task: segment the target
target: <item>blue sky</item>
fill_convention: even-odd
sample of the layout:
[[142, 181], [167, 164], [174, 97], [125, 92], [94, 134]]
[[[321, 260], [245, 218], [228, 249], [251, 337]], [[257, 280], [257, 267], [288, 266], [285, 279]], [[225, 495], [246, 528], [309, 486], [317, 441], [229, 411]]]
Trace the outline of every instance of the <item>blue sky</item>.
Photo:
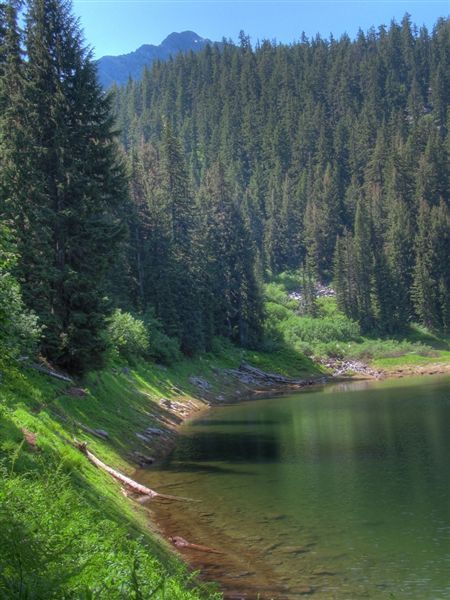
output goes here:
[[145, 43], [158, 44], [171, 32], [189, 30], [215, 41], [224, 37], [236, 40], [241, 29], [251, 36], [252, 42], [265, 39], [287, 42], [298, 40], [303, 30], [310, 37], [318, 33], [325, 37], [332, 33], [336, 38], [345, 32], [353, 37], [360, 26], [365, 31], [371, 26], [388, 25], [393, 17], [399, 22], [406, 11], [410, 14], [413, 22], [420, 26], [424, 24], [431, 29], [438, 17], [450, 15], [450, 0], [411, 0], [397, 1], [375, 0], [74, 0], [73, 7], [75, 15], [79, 17], [88, 43], [92, 46], [97, 58], [106, 54], [116, 55], [130, 52]]

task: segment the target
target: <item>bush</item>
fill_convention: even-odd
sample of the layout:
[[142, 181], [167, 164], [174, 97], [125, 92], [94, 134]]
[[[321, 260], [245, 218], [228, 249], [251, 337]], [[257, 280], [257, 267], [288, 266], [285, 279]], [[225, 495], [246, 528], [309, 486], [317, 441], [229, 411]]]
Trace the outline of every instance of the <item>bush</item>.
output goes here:
[[148, 311], [144, 316], [144, 322], [146, 327], [149, 332], [149, 341], [148, 354], [156, 361], [164, 364], [169, 365], [181, 360], [182, 356], [178, 340], [167, 335], [163, 330], [161, 323], [155, 317], [152, 311]]
[[0, 352], [15, 356], [21, 353], [33, 354], [36, 350], [37, 344], [43, 329], [39, 326], [37, 315], [27, 310], [22, 299], [20, 287], [18, 283], [11, 273], [15, 263], [14, 251], [7, 232], [4, 228], [0, 228]]
[[293, 343], [297, 340], [310, 343], [317, 342], [328, 342], [354, 340], [359, 339], [360, 334], [359, 325], [355, 322], [342, 315], [338, 315], [333, 318], [323, 318], [319, 319], [308, 317], [300, 317], [296, 315], [292, 315], [281, 324], [284, 332], [286, 341]]
[[296, 310], [298, 307], [298, 301], [290, 299], [288, 295], [281, 285], [276, 283], [270, 283], [265, 285], [264, 289], [264, 293], [265, 299], [269, 302], [277, 304], [283, 306], [292, 310]]
[[[199, 600], [200, 594], [196, 589], [188, 590], [188, 579], [181, 569], [170, 574], [153, 555], [154, 551], [142, 536], [138, 537], [112, 519], [108, 510], [95, 509], [84, 494], [74, 485], [74, 480], [57, 468], [45, 469], [38, 474], [16, 475], [0, 463], [0, 598], [79, 600], [83, 599], [114, 600], [152, 598], [156, 600]], [[211, 599], [219, 600], [219, 594], [211, 594]]]
[[137, 357], [146, 355], [149, 348], [149, 336], [147, 328], [143, 321], [133, 317], [130, 313], [124, 312], [120, 309], [116, 309], [110, 319], [107, 328], [107, 341], [111, 348], [126, 359], [132, 359]]
[[272, 339], [276, 343], [284, 343], [307, 356], [320, 355], [341, 356], [345, 354], [344, 348], [338, 343], [360, 340], [360, 329], [358, 324], [337, 311], [334, 298], [322, 298], [319, 306], [321, 317], [317, 318], [297, 314], [298, 302], [290, 299], [280, 283], [272, 282], [265, 287], [266, 302], [266, 312], [265, 333], [266, 339]]

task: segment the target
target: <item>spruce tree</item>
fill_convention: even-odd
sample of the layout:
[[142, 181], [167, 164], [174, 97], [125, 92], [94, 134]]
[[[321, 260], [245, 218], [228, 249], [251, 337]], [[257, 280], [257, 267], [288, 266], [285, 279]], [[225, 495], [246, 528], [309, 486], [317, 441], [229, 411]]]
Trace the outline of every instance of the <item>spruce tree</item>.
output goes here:
[[78, 372], [99, 362], [104, 346], [102, 334], [107, 308], [104, 297], [105, 278], [123, 229], [118, 217], [118, 209], [126, 193], [123, 167], [117, 160], [109, 101], [97, 83], [95, 66], [84, 44], [78, 25], [70, 11], [70, 4], [62, 0], [30, 0], [26, 14], [25, 45], [27, 59], [22, 65], [24, 85], [21, 97], [15, 101], [19, 107], [21, 102], [26, 109], [20, 113], [19, 128], [25, 132], [27, 142], [20, 151], [21, 157], [11, 198], [12, 211], [17, 217], [16, 230], [20, 259], [18, 267], [26, 303], [38, 314], [45, 327], [42, 350], [49, 359], [64, 367]]
[[249, 236], [249, 230], [233, 197], [230, 184], [220, 163], [216, 163], [207, 174], [204, 185], [200, 191], [200, 202], [206, 218], [204, 222], [206, 239], [205, 248], [207, 259], [205, 266], [208, 276], [212, 300], [214, 329], [216, 334], [230, 338], [242, 346], [254, 346], [261, 339], [262, 311], [262, 302], [260, 289], [255, 274], [255, 258], [254, 249]]
[[184, 157], [180, 144], [173, 132], [169, 123], [165, 125], [162, 147], [162, 179], [159, 200], [168, 218], [169, 248], [169, 260], [168, 270], [170, 302], [176, 307], [176, 322], [171, 323], [165, 320], [170, 333], [177, 336], [180, 340], [182, 350], [189, 354], [202, 349], [204, 344], [199, 289], [196, 283], [198, 277], [195, 238], [196, 220], [194, 203]]
[[371, 232], [371, 226], [368, 213], [364, 203], [364, 199], [360, 198], [356, 209], [353, 244], [355, 267], [355, 278], [357, 317], [364, 331], [370, 331], [374, 326], [371, 299], [371, 292], [373, 269]]

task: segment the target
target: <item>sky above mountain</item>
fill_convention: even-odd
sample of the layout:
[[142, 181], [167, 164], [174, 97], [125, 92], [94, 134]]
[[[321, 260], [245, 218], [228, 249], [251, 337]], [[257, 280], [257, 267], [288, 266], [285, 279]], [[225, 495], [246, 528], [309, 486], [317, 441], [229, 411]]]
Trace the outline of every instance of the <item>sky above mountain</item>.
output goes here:
[[96, 59], [106, 55], [117, 55], [131, 52], [143, 44], [158, 44], [172, 31], [192, 30], [209, 39], [220, 40], [225, 37], [236, 41], [240, 30], [244, 30], [254, 41], [265, 39], [288, 43], [299, 39], [303, 30], [310, 38], [319, 32], [325, 38], [332, 33], [335, 38], [346, 32], [353, 38], [360, 26], [365, 32], [370, 26], [388, 25], [393, 17], [399, 22], [407, 11], [413, 22], [431, 28], [439, 17], [448, 16], [450, 12], [448, 0], [398, 0], [394, 1], [378, 0], [74, 0], [74, 13], [79, 17], [88, 43], [93, 47]]

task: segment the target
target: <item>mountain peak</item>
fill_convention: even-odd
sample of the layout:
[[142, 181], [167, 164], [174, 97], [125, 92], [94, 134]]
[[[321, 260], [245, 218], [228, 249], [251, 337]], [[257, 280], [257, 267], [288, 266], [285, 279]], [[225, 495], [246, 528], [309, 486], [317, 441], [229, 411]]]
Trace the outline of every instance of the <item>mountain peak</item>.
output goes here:
[[187, 43], [191, 44], [208, 42], [210, 40], [206, 40], [194, 32], [192, 31], [184, 31], [182, 32], [174, 32], [170, 34], [161, 42], [160, 46], [171, 46], [179, 44], [183, 44]]
[[126, 84], [129, 78], [135, 79], [139, 79], [145, 66], [150, 67], [155, 60], [166, 60], [180, 52], [199, 51], [212, 42], [210, 40], [203, 38], [193, 31], [184, 31], [170, 33], [159, 45], [145, 44], [131, 53], [117, 56], [104, 56], [97, 61], [97, 65], [99, 80], [103, 87], [108, 88], [114, 83], [118, 85]]

